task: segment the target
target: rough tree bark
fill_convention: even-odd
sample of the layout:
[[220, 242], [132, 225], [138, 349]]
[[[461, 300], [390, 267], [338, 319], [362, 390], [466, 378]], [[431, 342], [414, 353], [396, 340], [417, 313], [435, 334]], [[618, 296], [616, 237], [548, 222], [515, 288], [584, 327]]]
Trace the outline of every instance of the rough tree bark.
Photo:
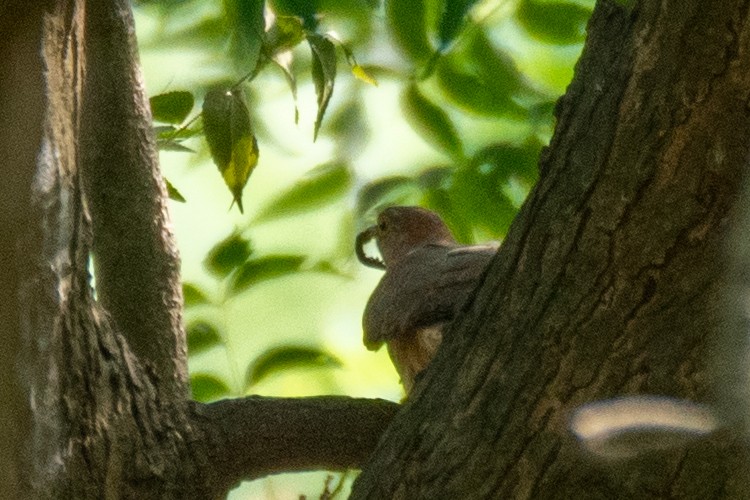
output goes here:
[[[30, 263], [17, 252], [17, 244], [29, 224], [30, 190], [34, 168], [34, 161], [41, 135], [41, 117], [43, 110], [42, 75], [38, 54], [40, 36], [38, 22], [41, 12], [41, 3], [29, 6], [28, 15], [10, 22], [9, 7], [0, 5], [0, 99], [0, 109], [4, 110], [4, 119], [0, 119], [0, 162], [3, 176], [0, 200], [0, 270], [0, 320], [2, 340], [0, 355], [0, 424], [3, 429], [14, 429], [11, 433], [5, 432], [0, 450], [0, 498], [28, 498], [28, 488], [25, 484], [23, 461], [28, 458], [27, 448], [31, 433], [31, 414], [27, 400], [28, 396], [18, 382], [18, 354], [21, 348], [20, 319], [18, 312], [18, 294], [21, 275], [29, 273]], [[30, 36], [19, 36], [25, 32]]]
[[[448, 339], [408, 403], [389, 428], [355, 486], [352, 498], [750, 498], [748, 448], [739, 437], [747, 405], [744, 394], [718, 401], [717, 386], [746, 382], [746, 328], [723, 338], [722, 295], [727, 231], [750, 151], [750, 3], [745, 0], [646, 0], [638, 2], [599, 1], [589, 25], [588, 38], [574, 80], [558, 106], [555, 136], [541, 160], [541, 179], [517, 218], [472, 305], [454, 324]], [[570, 411], [587, 402], [631, 394], [661, 395], [714, 404], [726, 428], [705, 439], [661, 452], [644, 453], [631, 460], [599, 462], [584, 452], [568, 430]], [[733, 341], [717, 360], [732, 367], [717, 371], [710, 367], [720, 340]]]
[[[282, 471], [360, 467], [398, 407], [387, 401], [331, 397], [296, 399], [247, 398], [204, 405], [189, 401], [178, 260], [165, 207], [165, 190], [158, 169], [149, 109], [140, 79], [130, 5], [127, 0], [53, 0], [28, 4], [24, 1], [0, 3], [0, 101], [5, 112], [0, 119], [0, 159], [3, 169], [0, 257], [5, 269], [2, 303], [2, 424], [13, 431], [2, 446], [0, 498], [222, 498], [236, 482]], [[88, 264], [93, 254], [97, 275], [96, 300], [91, 290]]]

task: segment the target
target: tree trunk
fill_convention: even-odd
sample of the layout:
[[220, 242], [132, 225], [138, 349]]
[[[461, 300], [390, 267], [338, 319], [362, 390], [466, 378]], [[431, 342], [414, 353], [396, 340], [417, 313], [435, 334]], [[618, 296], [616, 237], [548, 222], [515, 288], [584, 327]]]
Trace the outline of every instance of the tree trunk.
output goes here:
[[[587, 42], [574, 79], [557, 109], [558, 124], [552, 142], [540, 159], [541, 178], [520, 213], [473, 302], [453, 324], [447, 340], [406, 405], [389, 428], [355, 486], [352, 498], [750, 498], [749, 451], [738, 437], [748, 403], [739, 387], [745, 385], [746, 329], [724, 330], [723, 300], [726, 238], [750, 150], [750, 6], [747, 1], [646, 0], [638, 2], [599, 1], [589, 25]], [[593, 401], [638, 394], [666, 396], [713, 405], [713, 415], [721, 415], [723, 427], [708, 437], [623, 459], [598, 459], [573, 438], [568, 424], [577, 407]], [[722, 341], [732, 345], [715, 356]], [[714, 370], [712, 360], [728, 365]]]
[[41, 137], [43, 105], [41, 64], [38, 55], [40, 48], [40, 23], [43, 1], [28, 4], [24, 15], [11, 15], [13, 5], [0, 6], [0, 108], [3, 112], [0, 122], [0, 166], [2, 173], [0, 204], [0, 267], [0, 319], [2, 342], [0, 354], [0, 425], [5, 430], [0, 448], [0, 498], [29, 498], [28, 467], [29, 463], [28, 442], [31, 437], [31, 412], [27, 401], [28, 395], [20, 383], [18, 355], [22, 345], [18, 297], [22, 276], [28, 276], [32, 271], [32, 264], [17, 247], [30, 221], [30, 191], [36, 155]]
[[[9, 432], [0, 452], [0, 498], [221, 498], [239, 481], [287, 470], [340, 469], [360, 467], [399, 405], [384, 401], [333, 397], [281, 399], [251, 397], [205, 405], [189, 401], [178, 259], [167, 218], [165, 189], [158, 168], [149, 107], [141, 83], [129, 0], [59, 0], [0, 4], [0, 99], [4, 112], [0, 119], [0, 156], [4, 177], [0, 186], [1, 262], [5, 268], [0, 307], [3, 340], [0, 421]], [[91, 287], [88, 264], [93, 254], [97, 273], [96, 300]]]

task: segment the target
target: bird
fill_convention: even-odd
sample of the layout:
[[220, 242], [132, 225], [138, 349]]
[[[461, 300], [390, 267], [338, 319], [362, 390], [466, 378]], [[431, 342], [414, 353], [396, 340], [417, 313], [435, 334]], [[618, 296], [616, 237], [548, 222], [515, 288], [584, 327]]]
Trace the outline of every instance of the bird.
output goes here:
[[[445, 328], [461, 310], [480, 281], [498, 247], [496, 242], [479, 245], [460, 245], [439, 215], [429, 210], [415, 206], [392, 206], [380, 211], [375, 224], [358, 234], [355, 241], [355, 252], [361, 264], [386, 271], [369, 299], [363, 314], [363, 343], [368, 350], [376, 351], [385, 343], [390, 357], [408, 397], [419, 374], [429, 365], [442, 341]], [[364, 248], [367, 243], [374, 239], [383, 260], [367, 255]]]

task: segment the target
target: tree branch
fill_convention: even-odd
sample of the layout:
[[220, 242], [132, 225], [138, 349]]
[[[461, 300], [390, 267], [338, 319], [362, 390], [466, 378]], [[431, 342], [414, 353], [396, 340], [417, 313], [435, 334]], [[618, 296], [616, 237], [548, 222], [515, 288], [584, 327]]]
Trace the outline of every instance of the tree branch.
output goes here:
[[380, 436], [401, 406], [385, 400], [355, 399], [347, 397], [324, 396], [305, 398], [277, 398], [249, 397], [241, 399], [224, 400], [210, 404], [193, 403], [192, 420], [203, 440], [199, 449], [205, 450], [207, 467], [214, 472], [206, 471], [205, 477], [212, 478], [220, 491], [222, 483], [227, 490], [242, 480], [254, 479], [270, 474], [292, 471], [319, 470], [340, 470], [361, 467], [374, 448]]
[[[19, 292], [23, 285], [35, 277], [38, 254], [34, 246], [41, 238], [40, 233], [28, 234], [31, 227], [39, 227], [30, 206], [30, 191], [42, 130], [45, 103], [40, 52], [41, 15], [45, 2], [29, 3], [17, 0], [0, 5], [0, 93], [0, 139], [0, 168], [3, 178], [0, 188], [0, 266], [2, 273], [0, 292], [0, 402], [0, 427], [6, 430], [0, 450], [0, 498], [31, 498], [29, 466], [32, 454], [28, 452], [32, 429], [32, 415], [26, 391], [28, 380], [20, 384], [18, 356], [23, 344]], [[19, 252], [20, 241], [26, 243]]]
[[165, 187], [158, 168], [158, 159], [152, 127], [150, 110], [138, 64], [133, 22], [129, 0], [117, 0], [113, 2], [86, 1], [85, 21], [86, 65], [81, 123], [82, 174], [93, 225], [93, 248], [98, 298], [143, 364], [160, 378], [165, 396], [183, 398], [187, 395], [187, 372], [178, 253], [173, 239], [167, 212]]

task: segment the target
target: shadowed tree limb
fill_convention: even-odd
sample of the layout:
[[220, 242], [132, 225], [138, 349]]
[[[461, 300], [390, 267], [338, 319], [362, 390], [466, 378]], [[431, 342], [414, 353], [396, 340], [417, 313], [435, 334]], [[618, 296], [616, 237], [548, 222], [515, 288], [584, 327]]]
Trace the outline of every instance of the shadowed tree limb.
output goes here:
[[190, 420], [203, 436], [202, 446], [205, 450], [211, 471], [207, 476], [228, 488], [243, 480], [256, 479], [265, 475], [283, 472], [319, 470], [342, 470], [361, 467], [374, 448], [380, 436], [399, 409], [399, 405], [390, 401], [331, 396], [304, 398], [274, 398], [252, 397], [220, 401], [209, 404], [193, 403]]
[[42, 90], [42, 69], [40, 51], [41, 16], [45, 1], [29, 4], [25, 2], [3, 2], [0, 7], [0, 106], [0, 156], [0, 235], [0, 333], [2, 344], [0, 357], [0, 427], [6, 431], [0, 446], [0, 498], [29, 498], [31, 494], [29, 480], [31, 459], [28, 442], [31, 437], [32, 414], [28, 402], [28, 390], [19, 376], [19, 354], [23, 344], [19, 306], [19, 291], [22, 284], [36, 272], [34, 258], [19, 245], [31, 222], [30, 190], [42, 133], [44, 96]]
[[80, 106], [80, 165], [87, 205], [92, 220], [93, 250], [97, 287], [97, 297], [140, 361], [158, 376], [165, 395], [183, 398], [187, 393], [187, 358], [184, 328], [182, 324], [182, 298], [178, 255], [167, 211], [166, 189], [158, 167], [158, 158], [149, 105], [139, 66], [130, 2], [126, 0], [115, 0], [111, 2], [86, 1], [82, 54], [85, 59]]

